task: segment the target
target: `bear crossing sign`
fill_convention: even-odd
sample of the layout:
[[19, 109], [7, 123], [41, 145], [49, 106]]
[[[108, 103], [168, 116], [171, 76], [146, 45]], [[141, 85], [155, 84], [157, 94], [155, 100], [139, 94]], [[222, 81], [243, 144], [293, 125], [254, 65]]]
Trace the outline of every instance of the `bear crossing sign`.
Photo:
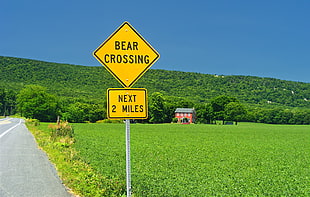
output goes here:
[[137, 32], [128, 22], [124, 22], [114, 33], [95, 50], [93, 54], [96, 59], [103, 64], [108, 71], [120, 82], [122, 86], [127, 88], [132, 86], [159, 58], [159, 53]]

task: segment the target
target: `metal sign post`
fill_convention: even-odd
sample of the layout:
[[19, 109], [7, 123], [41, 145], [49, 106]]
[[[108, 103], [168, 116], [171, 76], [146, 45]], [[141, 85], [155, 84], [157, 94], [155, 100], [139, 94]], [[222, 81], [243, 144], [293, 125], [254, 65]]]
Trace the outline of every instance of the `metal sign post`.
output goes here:
[[126, 124], [126, 177], [127, 193], [127, 197], [130, 197], [131, 195], [131, 173], [130, 156], [130, 120], [128, 119], [125, 120]]

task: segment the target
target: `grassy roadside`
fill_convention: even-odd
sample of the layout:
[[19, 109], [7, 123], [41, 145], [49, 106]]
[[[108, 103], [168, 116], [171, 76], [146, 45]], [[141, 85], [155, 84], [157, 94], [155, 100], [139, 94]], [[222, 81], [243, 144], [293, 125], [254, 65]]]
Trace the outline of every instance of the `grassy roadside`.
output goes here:
[[[308, 125], [295, 126], [291, 125], [271, 125], [252, 123], [241, 123], [237, 126], [215, 125], [199, 125], [161, 124], [157, 125], [145, 124], [131, 124], [132, 180], [134, 196], [264, 196], [309, 196], [309, 156], [310, 149], [309, 144], [310, 134]], [[124, 169], [125, 155], [124, 124], [95, 124], [75, 123], [74, 135], [76, 142], [71, 138], [65, 137], [54, 137], [51, 126], [45, 122], [37, 126], [35, 122], [30, 122], [28, 126], [36, 136], [39, 146], [45, 150], [56, 167], [66, 186], [73, 189], [76, 194], [82, 196], [123, 196], [125, 187]]]
[[52, 137], [51, 134], [52, 130], [49, 123], [39, 123], [35, 121], [29, 120], [25, 122], [28, 128], [34, 136], [38, 144], [38, 146], [46, 152], [50, 160], [55, 166], [57, 170], [59, 175], [66, 187], [70, 188], [71, 193], [76, 196], [89, 196], [93, 197], [98, 196], [121, 196], [123, 192], [119, 185], [115, 184], [113, 181], [102, 176], [98, 173], [85, 162], [80, 158], [78, 153], [72, 146], [74, 142], [74, 138], [67, 137]]

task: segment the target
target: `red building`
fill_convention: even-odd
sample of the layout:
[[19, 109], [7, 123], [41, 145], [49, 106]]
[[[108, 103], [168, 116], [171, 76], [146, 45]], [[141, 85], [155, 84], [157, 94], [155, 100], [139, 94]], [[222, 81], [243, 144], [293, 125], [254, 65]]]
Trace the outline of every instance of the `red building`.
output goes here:
[[196, 118], [196, 114], [195, 109], [191, 108], [177, 108], [175, 111], [175, 118], [179, 119], [178, 120], [178, 123], [194, 123]]

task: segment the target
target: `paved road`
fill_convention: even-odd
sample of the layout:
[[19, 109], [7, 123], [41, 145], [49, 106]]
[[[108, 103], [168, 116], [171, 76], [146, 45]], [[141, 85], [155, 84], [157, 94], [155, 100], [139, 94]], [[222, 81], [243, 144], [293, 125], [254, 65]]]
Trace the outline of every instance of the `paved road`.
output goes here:
[[8, 118], [4, 119], [0, 119], [0, 197], [70, 197], [70, 195], [62, 184], [53, 166], [49, 161], [45, 153], [39, 150], [33, 136], [24, 125], [24, 120], [15, 118]]

